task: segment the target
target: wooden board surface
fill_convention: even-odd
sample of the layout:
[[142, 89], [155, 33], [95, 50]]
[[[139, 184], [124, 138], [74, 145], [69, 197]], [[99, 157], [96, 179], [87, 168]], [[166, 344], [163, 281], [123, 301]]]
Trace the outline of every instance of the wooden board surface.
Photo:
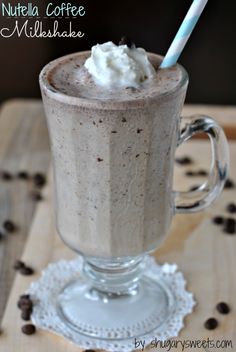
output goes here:
[[[48, 137], [46, 126], [43, 114], [42, 104], [37, 100], [28, 100], [27, 103], [23, 100], [12, 100], [2, 105], [0, 113], [0, 171], [5, 170], [15, 175], [21, 170], [26, 170], [32, 174], [39, 171], [44, 173], [48, 170], [50, 159]], [[0, 241], [0, 321], [3, 314], [15, 273], [12, 267], [16, 258], [20, 258], [29, 232], [35, 208], [35, 202], [30, 200], [29, 194], [32, 189], [32, 183], [21, 181], [16, 178], [13, 181], [5, 182], [0, 179], [0, 227], [5, 220], [10, 218], [16, 223], [19, 229], [16, 233], [8, 236], [4, 239]]]
[[[216, 339], [234, 339], [234, 346], [236, 346], [235, 334], [236, 328], [235, 304], [236, 284], [234, 270], [236, 262], [236, 236], [227, 236], [222, 234], [219, 228], [211, 224], [212, 214], [222, 213], [227, 202], [236, 199], [235, 191], [224, 191], [220, 200], [205, 212], [193, 215], [178, 215], [174, 220], [171, 231], [162, 246], [155, 254], [159, 262], [177, 262], [180, 268], [184, 273], [188, 281], [188, 288], [194, 293], [198, 303], [194, 313], [186, 319], [186, 327], [180, 335], [180, 339], [194, 339], [210, 337]], [[0, 351], [9, 352], [18, 352], [29, 351], [42, 352], [55, 351], [72, 352], [81, 350], [64, 339], [43, 331], [38, 331], [36, 335], [29, 337], [22, 335], [20, 331], [22, 324], [16, 304], [17, 298], [29, 285], [32, 280], [36, 280], [40, 275], [40, 271], [51, 261], [55, 261], [62, 258], [71, 258], [75, 255], [63, 245], [55, 231], [53, 222], [51, 184], [51, 180], [44, 191], [44, 201], [38, 205], [26, 246], [23, 255], [23, 259], [37, 270], [33, 277], [23, 277], [17, 274], [11, 292], [2, 322], [3, 333], [0, 338]], [[28, 169], [32, 166], [32, 171], [43, 170], [48, 162], [49, 156], [47, 137], [44, 122], [43, 124], [40, 143], [36, 146], [32, 143], [27, 162], [22, 165]], [[5, 111], [12, 111], [8, 115], [8, 121], [14, 121], [14, 117], [19, 114], [20, 109], [28, 111], [27, 118], [39, 115], [38, 119], [42, 119], [42, 106], [37, 102], [31, 102], [17, 101], [5, 106], [1, 113], [0, 128], [3, 120], [7, 120]], [[206, 142], [193, 141], [182, 147], [178, 152], [182, 155], [187, 153], [194, 156], [196, 167], [208, 165], [209, 147]], [[2, 256], [2, 263], [10, 272], [12, 263], [21, 251], [23, 240], [20, 245], [16, 242], [16, 236], [26, 239], [27, 233], [27, 227], [24, 235], [20, 232], [8, 243], [3, 244], [10, 247], [13, 254], [9, 262], [5, 252]], [[191, 183], [198, 184], [201, 179], [189, 179], [184, 176], [185, 167], [176, 167], [176, 183], [182, 188], [184, 183], [187, 189]], [[224, 300], [230, 303], [234, 312], [227, 316], [220, 316], [215, 312], [214, 305], [220, 300]], [[208, 333], [203, 327], [203, 323], [206, 318], [213, 315], [220, 319], [220, 327], [214, 332]], [[224, 116], [225, 108], [214, 108], [210, 111], [200, 107], [186, 107], [186, 114], [192, 114], [199, 109], [210, 115]], [[18, 143], [18, 150], [13, 147], [7, 158], [15, 158], [17, 162], [20, 154], [25, 155], [27, 148], [23, 151]], [[19, 210], [14, 196], [10, 201], [12, 211], [11, 216]], [[236, 142], [231, 142], [231, 159], [236, 161]], [[4, 139], [14, 146], [14, 133], [6, 133]], [[40, 166], [35, 160], [37, 154], [44, 155], [44, 166]], [[21, 210], [19, 217], [20, 228], [22, 229], [26, 220], [21, 214], [28, 212]], [[230, 120], [226, 123], [234, 125], [233, 117], [236, 113], [236, 109], [230, 108]], [[29, 207], [27, 198], [22, 196], [21, 207]], [[5, 203], [7, 198], [1, 198], [0, 216]], [[12, 171], [18, 170], [16, 162], [12, 162]], [[231, 173], [236, 182], [234, 163]], [[28, 224], [31, 223], [33, 211], [28, 216]], [[12, 193], [16, 195], [22, 184]], [[1, 150], [1, 138], [0, 141], [0, 153], [4, 154]], [[3, 276], [1, 276], [2, 285], [4, 285]], [[9, 122], [9, 127], [5, 126], [4, 131], [11, 126]], [[203, 159], [199, 160], [200, 155]]]

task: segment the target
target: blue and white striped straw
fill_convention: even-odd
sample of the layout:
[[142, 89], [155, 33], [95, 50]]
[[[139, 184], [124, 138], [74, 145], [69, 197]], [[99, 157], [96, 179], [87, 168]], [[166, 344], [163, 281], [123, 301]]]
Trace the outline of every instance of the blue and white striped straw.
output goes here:
[[208, 0], [194, 0], [190, 8], [179, 29], [169, 49], [160, 66], [160, 68], [166, 68], [175, 65], [185, 46], [198, 20]]

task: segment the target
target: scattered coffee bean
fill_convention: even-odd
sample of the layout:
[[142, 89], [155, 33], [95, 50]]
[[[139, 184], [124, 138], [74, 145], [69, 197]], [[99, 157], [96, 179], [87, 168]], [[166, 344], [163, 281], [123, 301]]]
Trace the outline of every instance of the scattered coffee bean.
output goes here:
[[11, 173], [7, 171], [1, 171], [0, 176], [1, 179], [5, 181], [11, 181], [13, 177]]
[[190, 177], [195, 176], [195, 173], [192, 171], [187, 171], [186, 170], [185, 175]]
[[230, 308], [227, 303], [223, 302], [221, 302], [217, 304], [216, 307], [217, 311], [222, 314], [228, 314], [230, 312]]
[[189, 191], [196, 191], [199, 187], [199, 185], [195, 185], [191, 187], [190, 187]]
[[35, 333], [36, 331], [36, 329], [34, 325], [32, 324], [25, 324], [27, 325], [23, 325], [21, 329], [23, 333], [27, 335], [31, 335]]
[[98, 157], [97, 160], [98, 162], [102, 162], [104, 160], [102, 158]]
[[26, 299], [30, 300], [30, 294], [22, 294], [21, 296], [20, 294], [20, 299]]
[[185, 172], [185, 175], [190, 177], [197, 176], [206, 176], [208, 175], [207, 171], [203, 170], [195, 171], [189, 170]]
[[40, 192], [36, 191], [32, 191], [30, 194], [30, 198], [35, 201], [39, 201], [43, 200], [43, 198]]
[[188, 165], [193, 163], [193, 161], [190, 157], [186, 156], [182, 156], [184, 157], [180, 157], [175, 159], [176, 163], [178, 163], [180, 165]]
[[207, 176], [208, 174], [208, 172], [207, 171], [202, 169], [203, 170], [199, 170], [197, 173], [197, 175], [202, 176]]
[[130, 48], [131, 48], [135, 45], [134, 44], [131, 39], [126, 36], [123, 36], [119, 42], [119, 45], [126, 45]]
[[204, 324], [204, 327], [208, 330], [214, 330], [218, 325], [218, 321], [214, 318], [209, 318], [209, 320], [208, 318]]
[[18, 308], [19, 308], [23, 311], [32, 311], [33, 307], [33, 303], [31, 299], [21, 298], [20, 298], [17, 303]]
[[30, 267], [25, 266], [19, 269], [21, 274], [26, 276], [33, 275], [34, 273], [34, 269]]
[[118, 132], [114, 130], [112, 131], [111, 132], [111, 133], [116, 134]]
[[223, 224], [224, 222], [224, 218], [221, 216], [215, 216], [213, 219], [213, 223], [219, 225]]
[[138, 128], [137, 131], [138, 134], [140, 134], [143, 130]]
[[44, 175], [41, 173], [37, 173], [33, 175], [33, 182], [36, 187], [41, 188], [46, 184], [46, 179], [45, 175]]
[[236, 204], [232, 203], [229, 203], [226, 208], [226, 210], [230, 213], [236, 213]]
[[22, 310], [21, 315], [21, 319], [25, 321], [29, 321], [31, 317], [32, 311], [33, 310]]
[[236, 232], [236, 221], [232, 218], [226, 218], [224, 221], [224, 226], [223, 231], [228, 234], [235, 234]]
[[18, 270], [25, 266], [24, 262], [23, 262], [20, 260], [16, 260], [13, 267], [14, 267], [15, 270]]
[[27, 171], [19, 171], [17, 174], [17, 178], [21, 179], [22, 180], [28, 180], [29, 179], [29, 175]]
[[233, 188], [234, 187], [234, 183], [231, 179], [227, 179], [225, 183], [225, 184], [224, 188], [227, 189]]
[[4, 220], [3, 227], [7, 232], [12, 233], [16, 230], [16, 227], [14, 223], [10, 220], [6, 220], [5, 222]]

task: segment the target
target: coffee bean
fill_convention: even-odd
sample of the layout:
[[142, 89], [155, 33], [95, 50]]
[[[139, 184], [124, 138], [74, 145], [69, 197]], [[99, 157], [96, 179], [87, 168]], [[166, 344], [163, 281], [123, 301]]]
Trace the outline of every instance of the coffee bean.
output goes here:
[[233, 188], [234, 187], [234, 183], [231, 179], [227, 179], [225, 183], [225, 184], [224, 188], [227, 189]]
[[4, 220], [3, 227], [7, 232], [12, 233], [16, 230], [16, 227], [14, 223], [12, 223], [14, 222], [10, 220], [6, 220], [5, 222]]
[[138, 128], [137, 131], [138, 134], [140, 134], [143, 130]]
[[130, 48], [131, 48], [135, 45], [134, 44], [131, 39], [126, 36], [123, 36], [119, 42], [119, 45], [126, 45]]
[[195, 185], [191, 187], [190, 187], [189, 191], [196, 191], [199, 187], [199, 185]]
[[33, 310], [22, 310], [21, 315], [21, 319], [25, 321], [29, 321], [31, 317], [32, 311]]
[[102, 162], [104, 160], [102, 158], [98, 157], [97, 160], [98, 162]]
[[184, 157], [180, 157], [175, 159], [176, 163], [178, 163], [180, 165], [188, 165], [193, 163], [193, 161], [190, 157], [186, 156], [182, 156]]
[[37, 202], [43, 200], [43, 198], [40, 192], [36, 191], [32, 191], [30, 194], [30, 198], [35, 201]]
[[224, 221], [224, 226], [223, 231], [228, 234], [235, 234], [236, 232], [236, 221], [232, 218], [226, 218]]
[[203, 170], [195, 171], [188, 170], [190, 171], [186, 171], [185, 174], [185, 175], [190, 177], [197, 176], [206, 176], [208, 175], [207, 171]]
[[20, 297], [17, 303], [17, 305], [19, 309], [29, 311], [27, 310], [32, 310], [33, 306], [33, 303], [31, 299], [26, 297], [30, 295], [25, 295], [25, 298], [24, 295]]
[[197, 175], [202, 176], [207, 176], [208, 174], [208, 172], [207, 171], [202, 169], [203, 170], [199, 170], [197, 173]]
[[31, 298], [30, 299], [30, 294], [23, 294], [21, 295], [20, 295], [19, 299], [22, 300], [23, 299], [30, 300]]
[[192, 171], [187, 171], [186, 170], [185, 175], [190, 177], [195, 176], [195, 173]]
[[22, 306], [26, 301], [27, 305], [28, 303], [32, 305], [33, 307], [33, 303], [30, 298], [30, 295], [26, 294], [24, 294], [20, 296], [17, 303], [18, 308], [22, 309], [21, 308], [21, 304]]
[[11, 181], [13, 177], [11, 173], [7, 171], [1, 171], [0, 176], [1, 179], [5, 181]]
[[33, 182], [35, 186], [39, 188], [43, 187], [46, 183], [46, 179], [45, 175], [44, 175], [41, 173], [37, 173], [35, 174], [34, 174], [32, 178], [33, 178]]
[[18, 307], [23, 311], [32, 311], [33, 307], [33, 303], [32, 300], [22, 299], [23, 300], [19, 300], [18, 303]]
[[204, 327], [208, 330], [214, 330], [218, 325], [218, 321], [214, 318], [209, 318], [209, 320], [208, 318], [204, 324]]
[[217, 304], [216, 307], [217, 311], [222, 314], [228, 314], [230, 312], [230, 308], [227, 303], [223, 302], [221, 302]]
[[230, 213], [236, 213], [236, 204], [232, 203], [229, 203], [226, 208], [226, 210]]
[[23, 262], [20, 260], [16, 260], [13, 267], [15, 270], [18, 270], [25, 266], [24, 262]]
[[21, 179], [22, 180], [28, 180], [29, 179], [29, 175], [27, 171], [19, 171], [17, 174], [17, 178]]
[[25, 324], [27, 325], [23, 325], [21, 329], [23, 333], [27, 335], [31, 335], [35, 333], [36, 331], [36, 329], [34, 325], [32, 324]]
[[215, 216], [212, 221], [213, 221], [214, 224], [220, 225], [224, 223], [224, 218], [221, 216]]
[[30, 267], [25, 266], [21, 268], [20, 267], [20, 272], [21, 274], [26, 276], [33, 275], [34, 273], [34, 269]]

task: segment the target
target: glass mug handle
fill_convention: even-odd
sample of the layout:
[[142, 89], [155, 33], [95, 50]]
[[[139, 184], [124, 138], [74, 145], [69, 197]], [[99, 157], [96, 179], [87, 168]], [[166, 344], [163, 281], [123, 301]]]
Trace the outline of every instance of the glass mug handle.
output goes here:
[[189, 117], [184, 117], [185, 124], [180, 134], [178, 146], [193, 136], [199, 133], [206, 133], [211, 141], [212, 158], [210, 171], [208, 180], [193, 191], [179, 192], [175, 192], [175, 213], [191, 213], [200, 211], [207, 207], [218, 197], [222, 190], [228, 174], [229, 164], [229, 152], [227, 140], [223, 130], [215, 120], [207, 116], [201, 115], [193, 115]]

